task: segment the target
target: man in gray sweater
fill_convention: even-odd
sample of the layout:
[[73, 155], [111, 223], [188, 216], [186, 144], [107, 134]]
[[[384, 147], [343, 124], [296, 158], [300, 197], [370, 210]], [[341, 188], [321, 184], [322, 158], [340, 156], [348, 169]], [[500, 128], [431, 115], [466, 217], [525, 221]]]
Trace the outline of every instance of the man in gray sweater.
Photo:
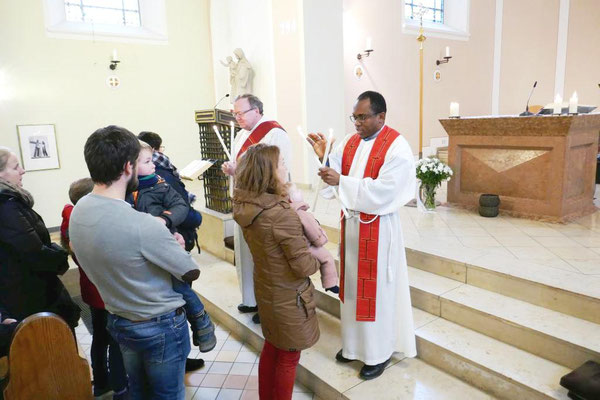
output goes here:
[[72, 247], [83, 269], [98, 289], [109, 313], [108, 328], [122, 350], [125, 367], [129, 377], [131, 399], [185, 399], [184, 372], [186, 358], [191, 350], [182, 295], [173, 290], [171, 276], [188, 283], [199, 277], [198, 266], [187, 252], [182, 248], [164, 225], [153, 216], [135, 211], [125, 200], [126, 193], [135, 190], [137, 183], [136, 162], [140, 148], [138, 140], [129, 130], [115, 126], [108, 126], [93, 133], [85, 144], [84, 155], [94, 186], [93, 191], [78, 202], [71, 216], [69, 232]]

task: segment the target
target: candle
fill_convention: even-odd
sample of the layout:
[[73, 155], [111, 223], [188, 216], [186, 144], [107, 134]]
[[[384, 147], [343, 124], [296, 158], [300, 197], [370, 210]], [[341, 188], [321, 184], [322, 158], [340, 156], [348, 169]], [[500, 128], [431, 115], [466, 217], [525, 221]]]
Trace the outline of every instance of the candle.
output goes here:
[[451, 102], [450, 105], [450, 112], [449, 116], [452, 118], [460, 117], [459, 116], [459, 103], [457, 102]]
[[578, 112], [578, 97], [576, 92], [575, 91], [569, 101], [569, 114], [577, 114]]
[[230, 121], [230, 146], [231, 152], [233, 155], [233, 149], [235, 126], [233, 121]]
[[557, 114], [560, 115], [562, 110], [562, 99], [561, 95], [557, 93], [554, 100], [554, 105], [553, 114]]
[[367, 37], [366, 42], [366, 49], [364, 50], [372, 50], [372, 39], [371, 37]]
[[112, 54], [112, 61], [118, 61], [117, 49], [113, 49]]
[[228, 158], [229, 161], [232, 161], [231, 156], [227, 148], [219, 131], [216, 125], [213, 125], [213, 129], [221, 145], [224, 152]]
[[449, 46], [446, 46], [445, 49], [445, 57], [450, 57], [450, 50]]

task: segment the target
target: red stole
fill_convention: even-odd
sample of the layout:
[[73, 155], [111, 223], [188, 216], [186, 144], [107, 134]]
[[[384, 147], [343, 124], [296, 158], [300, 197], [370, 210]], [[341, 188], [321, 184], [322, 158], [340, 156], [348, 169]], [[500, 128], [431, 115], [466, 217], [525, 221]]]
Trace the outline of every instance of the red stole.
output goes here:
[[281, 129], [285, 131], [282, 126], [275, 121], [267, 121], [263, 122], [255, 128], [243, 144], [241, 148], [236, 157], [236, 160], [240, 158], [246, 151], [250, 146], [260, 142], [272, 129], [277, 128]]
[[[359, 223], [358, 280], [357, 284], [356, 315], [356, 321], [375, 321], [376, 311], [377, 277], [378, 244], [380, 219], [375, 215], [360, 212], [360, 221], [373, 221], [369, 223]], [[363, 177], [376, 179], [383, 164], [389, 147], [400, 134], [386, 125], [376, 138], [369, 155]], [[341, 174], [345, 176], [349, 174], [353, 160], [361, 140], [360, 135], [356, 134], [350, 138], [345, 146], [342, 158]], [[345, 218], [341, 219], [340, 268], [340, 300], [344, 302], [345, 256]]]

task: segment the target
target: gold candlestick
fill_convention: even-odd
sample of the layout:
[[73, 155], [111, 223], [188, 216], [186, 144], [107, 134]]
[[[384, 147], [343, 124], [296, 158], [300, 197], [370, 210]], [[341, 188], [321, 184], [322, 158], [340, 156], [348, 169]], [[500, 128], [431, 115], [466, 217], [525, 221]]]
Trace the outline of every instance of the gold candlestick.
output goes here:
[[423, 28], [422, 23], [422, 14], [421, 17], [421, 24], [419, 34], [417, 40], [420, 44], [419, 50], [420, 64], [419, 89], [419, 154], [419, 159], [423, 158], [422, 157], [423, 141], [423, 63], [424, 46], [423, 44], [426, 39]]

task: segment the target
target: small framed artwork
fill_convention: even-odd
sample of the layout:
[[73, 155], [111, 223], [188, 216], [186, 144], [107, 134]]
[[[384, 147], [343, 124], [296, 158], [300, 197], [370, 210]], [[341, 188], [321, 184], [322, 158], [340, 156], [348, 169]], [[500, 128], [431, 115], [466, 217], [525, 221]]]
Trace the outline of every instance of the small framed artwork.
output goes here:
[[27, 171], [32, 171], [54, 169], [60, 168], [59, 160], [56, 141], [55, 128], [54, 124], [46, 124], [42, 125], [18, 125], [17, 127], [21, 156], [23, 164], [23, 168]]

